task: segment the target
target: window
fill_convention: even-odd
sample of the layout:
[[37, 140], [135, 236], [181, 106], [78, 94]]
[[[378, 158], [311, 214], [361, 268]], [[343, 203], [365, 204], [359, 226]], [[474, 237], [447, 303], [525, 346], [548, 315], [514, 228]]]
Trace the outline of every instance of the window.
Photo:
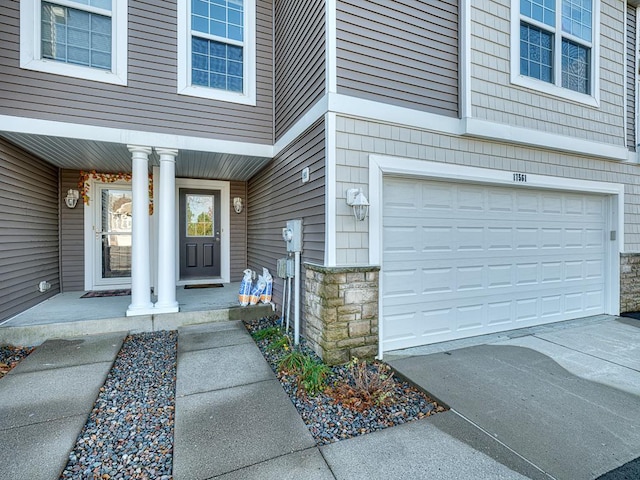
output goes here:
[[255, 0], [179, 0], [178, 41], [179, 55], [178, 92], [183, 94], [255, 105]]
[[512, 57], [512, 82], [591, 104], [587, 97], [598, 99], [597, 55], [598, 49], [597, 41], [598, 33], [597, 24], [598, 0], [518, 0], [514, 6], [512, 36], [519, 43], [513, 51], [517, 58]]
[[110, 83], [126, 85], [127, 17], [127, 0], [23, 0], [21, 4], [21, 67], [28, 69]]

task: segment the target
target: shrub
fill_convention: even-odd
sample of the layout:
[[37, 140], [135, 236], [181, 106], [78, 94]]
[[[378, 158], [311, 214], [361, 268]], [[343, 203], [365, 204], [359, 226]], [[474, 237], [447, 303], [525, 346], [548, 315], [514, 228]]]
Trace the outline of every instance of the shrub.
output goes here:
[[373, 407], [391, 403], [393, 399], [395, 384], [391, 370], [389, 366], [384, 364], [378, 363], [369, 366], [365, 361], [359, 361], [355, 357], [347, 366], [353, 378], [353, 383], [341, 383], [333, 387], [329, 393], [333, 396], [335, 401], [341, 403], [354, 410], [363, 411]]

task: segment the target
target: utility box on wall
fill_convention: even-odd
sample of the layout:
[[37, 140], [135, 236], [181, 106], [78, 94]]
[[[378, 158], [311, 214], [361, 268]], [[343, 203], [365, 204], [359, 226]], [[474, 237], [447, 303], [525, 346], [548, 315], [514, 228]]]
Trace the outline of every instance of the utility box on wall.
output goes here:
[[295, 220], [288, 220], [285, 228], [283, 228], [282, 235], [286, 243], [287, 252], [302, 252], [302, 219], [297, 219]]

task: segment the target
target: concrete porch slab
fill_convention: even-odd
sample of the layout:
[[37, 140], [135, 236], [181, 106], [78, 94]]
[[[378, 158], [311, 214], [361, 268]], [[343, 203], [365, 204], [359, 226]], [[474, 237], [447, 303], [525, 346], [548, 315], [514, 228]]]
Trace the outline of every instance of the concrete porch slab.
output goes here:
[[222, 389], [276, 378], [259, 350], [253, 342], [235, 345], [209, 349], [183, 352], [178, 352], [178, 359], [176, 393], [177, 396], [191, 395], [196, 393]]
[[27, 345], [37, 345], [50, 338], [64, 338], [123, 331], [134, 333], [176, 329], [188, 325], [221, 322], [232, 320], [254, 320], [273, 314], [272, 305], [266, 304], [244, 307], [239, 307], [237, 295], [240, 283], [229, 283], [220, 288], [185, 289], [177, 286], [176, 294], [180, 310], [176, 313], [163, 313], [126, 317], [125, 313], [131, 300], [131, 296], [81, 298], [85, 292], [67, 292], [59, 294], [0, 324], [0, 344]]
[[180, 397], [176, 398], [176, 410], [173, 475], [175, 480], [200, 480], [235, 471], [270, 459], [313, 447], [314, 440], [276, 378], [248, 385]]

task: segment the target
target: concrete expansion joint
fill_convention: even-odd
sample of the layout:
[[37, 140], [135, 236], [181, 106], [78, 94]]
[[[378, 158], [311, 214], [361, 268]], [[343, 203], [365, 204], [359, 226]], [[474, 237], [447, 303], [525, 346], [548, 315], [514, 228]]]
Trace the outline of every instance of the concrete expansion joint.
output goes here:
[[209, 393], [222, 391], [235, 389], [239, 387], [242, 387], [275, 381], [279, 383], [279, 382], [275, 376], [273, 378], [258, 380], [258, 381], [242, 383], [236, 384], [232, 386], [225, 387], [188, 393], [186, 394], [176, 395], [176, 398], [185, 398], [192, 397], [197, 395]]
[[515, 455], [552, 480], [558, 480], [557, 478], [551, 475], [547, 472], [531, 461], [523, 456], [503, 442], [497, 437], [486, 430], [479, 425], [463, 415], [459, 412], [454, 409], [455, 408], [450, 408], [450, 411], [465, 421], [472, 425], [480, 431], [498, 443], [503, 447]]

